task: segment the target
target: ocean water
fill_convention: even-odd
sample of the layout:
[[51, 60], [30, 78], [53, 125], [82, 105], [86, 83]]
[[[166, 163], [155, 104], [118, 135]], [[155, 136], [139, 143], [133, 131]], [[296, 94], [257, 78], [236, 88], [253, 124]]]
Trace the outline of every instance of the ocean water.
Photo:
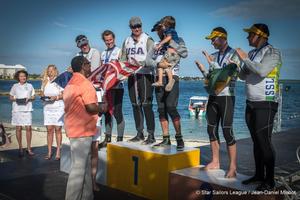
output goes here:
[[[188, 81], [180, 80], [180, 92], [178, 110], [181, 116], [182, 133], [186, 139], [197, 140], [208, 140], [206, 129], [207, 124], [205, 118], [196, 119], [189, 116], [188, 108], [189, 98], [192, 96], [205, 96], [206, 93], [203, 87], [203, 81]], [[283, 82], [282, 124], [281, 130], [285, 130], [293, 128], [300, 127], [300, 82], [288, 82]], [[245, 106], [245, 91], [243, 82], [237, 82], [236, 91], [236, 99], [234, 117], [234, 123], [233, 125], [235, 137], [238, 139], [250, 137], [244, 118]], [[125, 135], [133, 135], [136, 133], [133, 116], [132, 109], [128, 95], [127, 84], [125, 81], [125, 90], [123, 104], [123, 111], [126, 125], [125, 126]], [[0, 121], [10, 123], [11, 119], [11, 103], [9, 100], [8, 96], [0, 96]], [[33, 104], [34, 111], [33, 112], [33, 125], [38, 126], [43, 126], [43, 107], [40, 99], [37, 97]], [[155, 135], [160, 136], [162, 132], [159, 124], [156, 100], [154, 94], [153, 107], [155, 115]], [[2, 92], [10, 90], [15, 81], [0, 80], [0, 91]], [[40, 88], [41, 82], [39, 81], [29, 81], [36, 89]], [[175, 133], [174, 129], [170, 123], [170, 134], [174, 135]], [[114, 125], [113, 134], [117, 133], [116, 132], [115, 120]], [[221, 128], [219, 130], [222, 139], [223, 138]], [[290, 87], [288, 91], [284, 89]]]

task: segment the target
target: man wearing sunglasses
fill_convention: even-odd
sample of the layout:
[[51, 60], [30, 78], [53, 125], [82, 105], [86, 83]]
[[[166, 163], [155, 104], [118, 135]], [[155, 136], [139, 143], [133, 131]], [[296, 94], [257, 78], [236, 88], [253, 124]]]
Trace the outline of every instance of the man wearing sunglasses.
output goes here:
[[[91, 72], [92, 72], [100, 66], [100, 54], [98, 50], [90, 47], [89, 42], [86, 36], [84, 35], [78, 35], [75, 40], [78, 48], [80, 48], [81, 51], [76, 55], [78, 56], [82, 56], [86, 58], [89, 62], [91, 67]], [[92, 147], [91, 145], [92, 151], [92, 173], [93, 189], [98, 192], [99, 188], [96, 183], [96, 177], [98, 161], [98, 147], [100, 139], [101, 133], [101, 129], [100, 125], [101, 123], [100, 119], [102, 118], [98, 117], [97, 122], [97, 129], [92, 139]]]
[[144, 140], [144, 135], [143, 131], [144, 127], [144, 117], [146, 121], [148, 136], [144, 143], [145, 144], [150, 144], [155, 142], [154, 133], [155, 126], [154, 119], [154, 114], [152, 108], [153, 92], [152, 83], [154, 82], [153, 69], [145, 65], [146, 57], [149, 51], [153, 47], [154, 43], [152, 38], [142, 31], [142, 23], [140, 17], [132, 17], [129, 22], [129, 26], [131, 30], [131, 35], [124, 42], [122, 48], [121, 61], [128, 61], [134, 63], [137, 61], [142, 67], [142, 68], [128, 78], [128, 88], [130, 100], [132, 104], [135, 123], [137, 135], [128, 141], [135, 142], [139, 142]]
[[[218, 132], [219, 123], [220, 121], [226, 143], [229, 157], [229, 168], [225, 176], [227, 178], [234, 178], [236, 175], [236, 143], [235, 138], [233, 134], [233, 126], [232, 128], [234, 110], [235, 98], [234, 92], [235, 84], [236, 77], [233, 77], [230, 82], [226, 85], [224, 85], [223, 89], [218, 93], [214, 94], [210, 94], [208, 100], [206, 116], [207, 122], [207, 130], [209, 137], [211, 147], [212, 155], [212, 161], [204, 168], [207, 170], [220, 169], [220, 160], [219, 156], [220, 140]], [[235, 54], [235, 50], [231, 48], [228, 44], [227, 39], [227, 31], [222, 27], [217, 27], [212, 30], [210, 35], [206, 37], [207, 40], [211, 40], [211, 43], [218, 51], [210, 55], [204, 50], [203, 53], [208, 61], [209, 67], [209, 73], [216, 69], [223, 69], [232, 62], [231, 60]], [[205, 69], [204, 65], [197, 61], [195, 63], [202, 73], [205, 78], [209, 77]]]
[[79, 56], [83, 56], [88, 59], [91, 63], [91, 71], [93, 71], [100, 66], [100, 54], [98, 50], [90, 47], [89, 42], [86, 36], [84, 35], [78, 35], [75, 40], [76, 43], [78, 48], [80, 49], [80, 52], [76, 55]]

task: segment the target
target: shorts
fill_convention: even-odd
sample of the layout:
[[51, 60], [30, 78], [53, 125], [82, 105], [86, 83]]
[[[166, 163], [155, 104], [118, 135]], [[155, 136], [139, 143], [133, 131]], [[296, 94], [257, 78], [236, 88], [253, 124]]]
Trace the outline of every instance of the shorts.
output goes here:
[[180, 59], [180, 57], [178, 53], [172, 52], [172, 53], [167, 50], [164, 55], [164, 59], [168, 60], [166, 61], [170, 63], [171, 67], [172, 68], [179, 63]]
[[32, 112], [30, 111], [18, 111], [16, 112], [12, 112], [12, 119], [11, 124], [17, 126], [31, 126], [32, 124]]

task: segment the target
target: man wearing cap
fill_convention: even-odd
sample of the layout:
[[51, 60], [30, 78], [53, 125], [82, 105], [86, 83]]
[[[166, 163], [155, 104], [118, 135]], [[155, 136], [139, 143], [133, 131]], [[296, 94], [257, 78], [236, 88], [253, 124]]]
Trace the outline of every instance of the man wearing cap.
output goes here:
[[154, 81], [153, 73], [153, 69], [145, 65], [145, 60], [148, 53], [149, 49], [153, 47], [154, 43], [153, 39], [146, 34], [142, 30], [142, 23], [140, 17], [132, 17], [129, 22], [129, 26], [131, 30], [132, 34], [123, 42], [121, 57], [121, 61], [126, 61], [133, 62], [137, 61], [143, 67], [138, 71], [132, 75], [128, 77], [128, 88], [130, 100], [132, 104], [135, 123], [137, 135], [128, 141], [137, 142], [144, 140], [144, 135], [143, 131], [144, 127], [144, 117], [146, 121], [148, 136], [144, 143], [145, 144], [150, 144], [155, 142], [154, 133], [155, 128], [154, 115], [152, 108], [153, 92], [152, 84]]
[[78, 48], [81, 50], [78, 54], [77, 52], [77, 56], [83, 56], [87, 58], [91, 63], [91, 71], [93, 71], [100, 66], [100, 54], [98, 50], [90, 47], [89, 42], [86, 36], [84, 35], [78, 35], [75, 40]]
[[[174, 128], [176, 132], [175, 138], [176, 138], [177, 145], [176, 150], [180, 151], [184, 149], [184, 142], [182, 137], [181, 128], [180, 116], [177, 109], [179, 94], [179, 68], [180, 63], [177, 63], [172, 70], [173, 78], [175, 81], [173, 88], [169, 92], [165, 91], [164, 87], [155, 88], [155, 91], [160, 122], [163, 134], [163, 140], [159, 143], [154, 145], [153, 147], [163, 147], [170, 146], [171, 142], [169, 132], [169, 116], [173, 123]], [[158, 66], [162, 68], [170, 67], [170, 63], [167, 63], [165, 59], [162, 63], [161, 61], [166, 49], [157, 50], [153, 47], [149, 52], [147, 56], [146, 61], [147, 66], [150, 66], [154, 68]], [[179, 38], [178, 53], [181, 57], [186, 58], [188, 54], [188, 52], [184, 42], [181, 37]], [[164, 31], [159, 20], [153, 27], [151, 31], [154, 32], [154, 30], [162, 41], [164, 38]], [[167, 78], [165, 75], [163, 78], [163, 83], [167, 82]]]
[[[86, 36], [84, 35], [78, 35], [75, 40], [78, 48], [80, 48], [81, 52], [77, 53], [77, 56], [84, 56], [90, 62], [91, 66], [91, 71], [93, 71], [100, 66], [100, 54], [98, 50], [90, 47], [89, 42]], [[93, 187], [95, 191], [96, 191], [100, 190], [96, 183], [96, 177], [98, 165], [98, 147], [101, 135], [101, 126], [100, 128], [101, 122], [101, 117], [98, 117], [97, 124], [97, 128], [96, 133], [93, 137], [92, 144], [92, 167]]]
[[246, 122], [252, 138], [253, 142], [254, 157], [256, 170], [254, 176], [242, 182], [244, 184], [260, 183], [256, 190], [272, 190], [275, 186], [274, 178], [275, 156], [275, 151], [271, 139], [274, 119], [278, 106], [278, 95], [279, 87], [278, 83], [280, 70], [282, 64], [280, 51], [268, 43], [268, 39], [270, 34], [267, 24], [255, 24], [250, 28], [243, 30], [249, 34], [247, 38], [250, 46], [255, 47], [248, 54], [239, 48], [236, 50], [240, 58], [243, 60], [244, 64], [240, 74], [240, 78], [245, 80], [246, 86], [246, 93], [247, 97], [246, 104]]
[[[219, 148], [220, 140], [218, 132], [219, 122], [221, 122], [223, 133], [227, 146], [229, 157], [230, 162], [229, 169], [224, 177], [231, 178], [236, 177], [236, 142], [233, 133], [233, 126], [232, 128], [234, 110], [235, 98], [234, 91], [235, 87], [235, 83], [236, 77], [232, 77], [232, 78], [228, 85], [224, 85], [223, 89], [218, 93], [209, 95], [206, 113], [207, 123], [207, 129], [210, 141], [212, 153], [212, 161], [205, 167], [207, 170], [218, 169], [220, 168]], [[212, 41], [211, 43], [218, 51], [209, 56], [204, 50], [203, 52], [209, 64], [209, 73], [216, 69], [224, 69], [227, 65], [231, 63], [231, 58], [235, 55], [235, 50], [231, 48], [228, 44], [227, 39], [227, 32], [224, 28], [220, 27], [215, 27], [212, 31], [210, 35], [205, 38]], [[202, 73], [205, 78], [208, 78], [208, 74], [205, 70], [205, 66], [197, 61], [195, 63]]]
[[71, 65], [73, 71], [73, 75], [68, 84], [64, 89], [63, 98], [65, 105], [65, 127], [66, 133], [70, 140], [71, 156], [72, 165], [68, 180], [65, 200], [81, 199], [93, 200], [93, 190], [91, 168], [91, 150], [92, 138], [96, 132], [97, 113], [101, 111], [98, 106], [96, 92], [91, 82], [86, 79], [91, 73], [91, 66], [89, 61], [84, 56], [77, 56], [72, 59]]

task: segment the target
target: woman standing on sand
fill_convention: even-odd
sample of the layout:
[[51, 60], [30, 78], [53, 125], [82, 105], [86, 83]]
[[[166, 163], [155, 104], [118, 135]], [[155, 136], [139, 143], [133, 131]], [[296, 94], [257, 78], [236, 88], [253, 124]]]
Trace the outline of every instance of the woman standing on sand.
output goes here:
[[62, 95], [63, 89], [55, 83], [51, 82], [58, 76], [58, 71], [55, 65], [49, 65], [45, 70], [42, 75], [41, 98], [43, 100], [44, 108], [44, 124], [47, 129], [47, 139], [48, 153], [45, 157], [46, 160], [50, 160], [52, 156], [52, 152], [53, 136], [55, 131], [56, 136], [56, 140], [57, 148], [56, 153], [55, 160], [60, 160], [60, 150], [62, 139], [62, 130], [64, 114], [64, 104], [62, 99]]
[[31, 127], [32, 123], [32, 102], [35, 98], [35, 91], [33, 87], [30, 83], [27, 83], [28, 74], [26, 70], [21, 70], [16, 72], [14, 77], [18, 82], [13, 85], [10, 91], [10, 99], [12, 102], [12, 120], [11, 124], [16, 126], [16, 137], [18, 142], [19, 148], [19, 157], [23, 157], [24, 153], [22, 145], [22, 126], [26, 126], [26, 132], [27, 148], [26, 152], [29, 156], [33, 156], [34, 154], [31, 149], [31, 143], [32, 131]]

